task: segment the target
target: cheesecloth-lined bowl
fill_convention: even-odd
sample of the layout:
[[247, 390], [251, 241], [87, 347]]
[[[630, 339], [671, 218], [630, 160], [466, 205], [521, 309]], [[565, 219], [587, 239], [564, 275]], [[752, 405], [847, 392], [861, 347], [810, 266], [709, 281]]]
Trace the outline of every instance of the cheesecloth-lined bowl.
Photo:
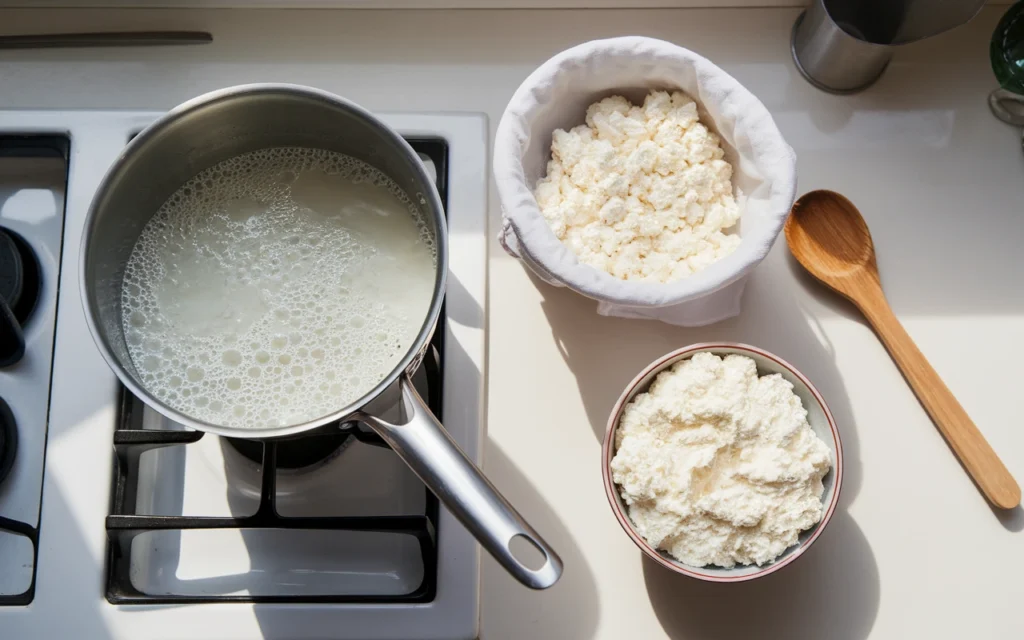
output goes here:
[[[632, 36], [587, 42], [562, 52], [541, 65], [521, 85], [508, 104], [496, 131], [493, 165], [504, 220], [499, 239], [507, 252], [526, 263], [540, 278], [555, 286], [566, 286], [597, 301], [600, 315], [657, 319], [674, 325], [693, 326], [709, 324], [739, 314], [741, 294], [751, 270], [766, 256], [779, 233], [796, 196], [795, 155], [782, 136], [764, 105], [728, 74], [698, 54], [668, 42], [650, 38]], [[726, 159], [733, 165], [733, 187], [740, 198], [741, 218], [736, 228], [742, 240], [736, 251], [696, 273], [669, 283], [625, 281], [580, 262], [550, 229], [532, 192], [539, 180], [545, 176], [553, 132], [583, 124], [587, 106], [609, 95], [623, 95], [636, 105], [642, 103], [645, 95], [652, 90], [682, 90], [697, 102], [701, 121], [720, 136]]]

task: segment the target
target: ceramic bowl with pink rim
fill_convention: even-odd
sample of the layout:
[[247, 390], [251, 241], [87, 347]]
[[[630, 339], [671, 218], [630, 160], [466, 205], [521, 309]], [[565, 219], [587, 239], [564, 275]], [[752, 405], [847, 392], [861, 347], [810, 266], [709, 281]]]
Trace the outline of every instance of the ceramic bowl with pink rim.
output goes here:
[[[737, 582], [755, 579], [777, 571], [792, 563], [803, 554], [820, 535], [830, 521], [838, 501], [843, 475], [843, 452], [839, 433], [833, 417], [821, 395], [807, 378], [786, 361], [771, 353], [753, 346], [735, 343], [707, 343], [688, 346], [665, 355], [649, 365], [628, 385], [611, 412], [602, 448], [602, 470], [605, 490], [610, 506], [623, 529], [644, 554], [668, 569], [698, 579], [714, 582]], [[637, 394], [645, 392], [659, 373], [680, 361], [688, 359], [698, 352], [710, 352], [720, 356], [735, 354], [746, 356], [755, 361], [759, 377], [777, 373], [793, 385], [795, 394], [799, 397], [808, 414], [807, 419], [812, 429], [831, 450], [833, 467], [823, 479], [823, 517], [817, 525], [801, 533], [797, 542], [776, 559], [764, 565], [740, 565], [730, 568], [713, 566], [695, 567], [679, 562], [666, 553], [651, 546], [635, 531], [617, 486], [612, 482], [610, 465], [615, 453], [615, 435], [624, 408]]]

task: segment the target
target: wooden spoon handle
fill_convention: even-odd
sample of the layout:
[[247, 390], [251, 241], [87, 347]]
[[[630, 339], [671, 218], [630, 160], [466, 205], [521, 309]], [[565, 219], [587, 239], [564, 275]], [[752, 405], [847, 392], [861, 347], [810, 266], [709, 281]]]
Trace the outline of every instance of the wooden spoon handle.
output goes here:
[[893, 313], [880, 291], [870, 302], [858, 305], [873, 326], [923, 406], [977, 485], [992, 504], [1002, 509], [1011, 509], [1021, 502], [1021, 492], [1019, 486], [957, 400], [917, 347]]

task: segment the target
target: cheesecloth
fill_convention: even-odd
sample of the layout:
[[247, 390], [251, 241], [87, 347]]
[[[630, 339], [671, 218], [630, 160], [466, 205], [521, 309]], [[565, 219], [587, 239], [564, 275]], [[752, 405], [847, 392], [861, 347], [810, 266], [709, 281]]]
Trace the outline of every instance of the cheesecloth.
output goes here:
[[[542, 280], [557, 286], [566, 286], [597, 301], [600, 315], [652, 319], [683, 326], [700, 326], [738, 315], [741, 295], [750, 272], [767, 254], [782, 227], [796, 196], [795, 153], [786, 143], [765, 106], [733, 78], [700, 55], [666, 41], [632, 36], [587, 42], [565, 51], [545, 62], [524, 81], [509, 102], [497, 128], [492, 164], [504, 221], [498, 238], [507, 252], [527, 264]], [[579, 262], [573, 252], [556, 237], [543, 217], [532, 190], [546, 172], [553, 131], [581, 125], [588, 105], [610, 95], [622, 95], [635, 104], [641, 104], [645, 95], [655, 89], [682, 90], [697, 102], [701, 121], [720, 136], [726, 159], [734, 166], [733, 179], [742, 212], [737, 228], [742, 240], [736, 251], [697, 273], [669, 283], [626, 281]]]

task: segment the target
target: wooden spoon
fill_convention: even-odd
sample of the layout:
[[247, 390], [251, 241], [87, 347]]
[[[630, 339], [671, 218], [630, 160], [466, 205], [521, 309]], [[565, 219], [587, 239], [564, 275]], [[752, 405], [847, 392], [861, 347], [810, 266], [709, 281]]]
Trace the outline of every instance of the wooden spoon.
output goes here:
[[785, 226], [787, 242], [794, 256], [813, 276], [853, 302], [872, 325], [920, 401], [963, 465], [988, 500], [997, 507], [1010, 510], [1021, 502], [1021, 492], [1019, 486], [950, 391], [913, 342], [891, 310], [882, 291], [872, 240], [867, 225], [856, 207], [841, 195], [825, 189], [804, 194], [795, 204]]

